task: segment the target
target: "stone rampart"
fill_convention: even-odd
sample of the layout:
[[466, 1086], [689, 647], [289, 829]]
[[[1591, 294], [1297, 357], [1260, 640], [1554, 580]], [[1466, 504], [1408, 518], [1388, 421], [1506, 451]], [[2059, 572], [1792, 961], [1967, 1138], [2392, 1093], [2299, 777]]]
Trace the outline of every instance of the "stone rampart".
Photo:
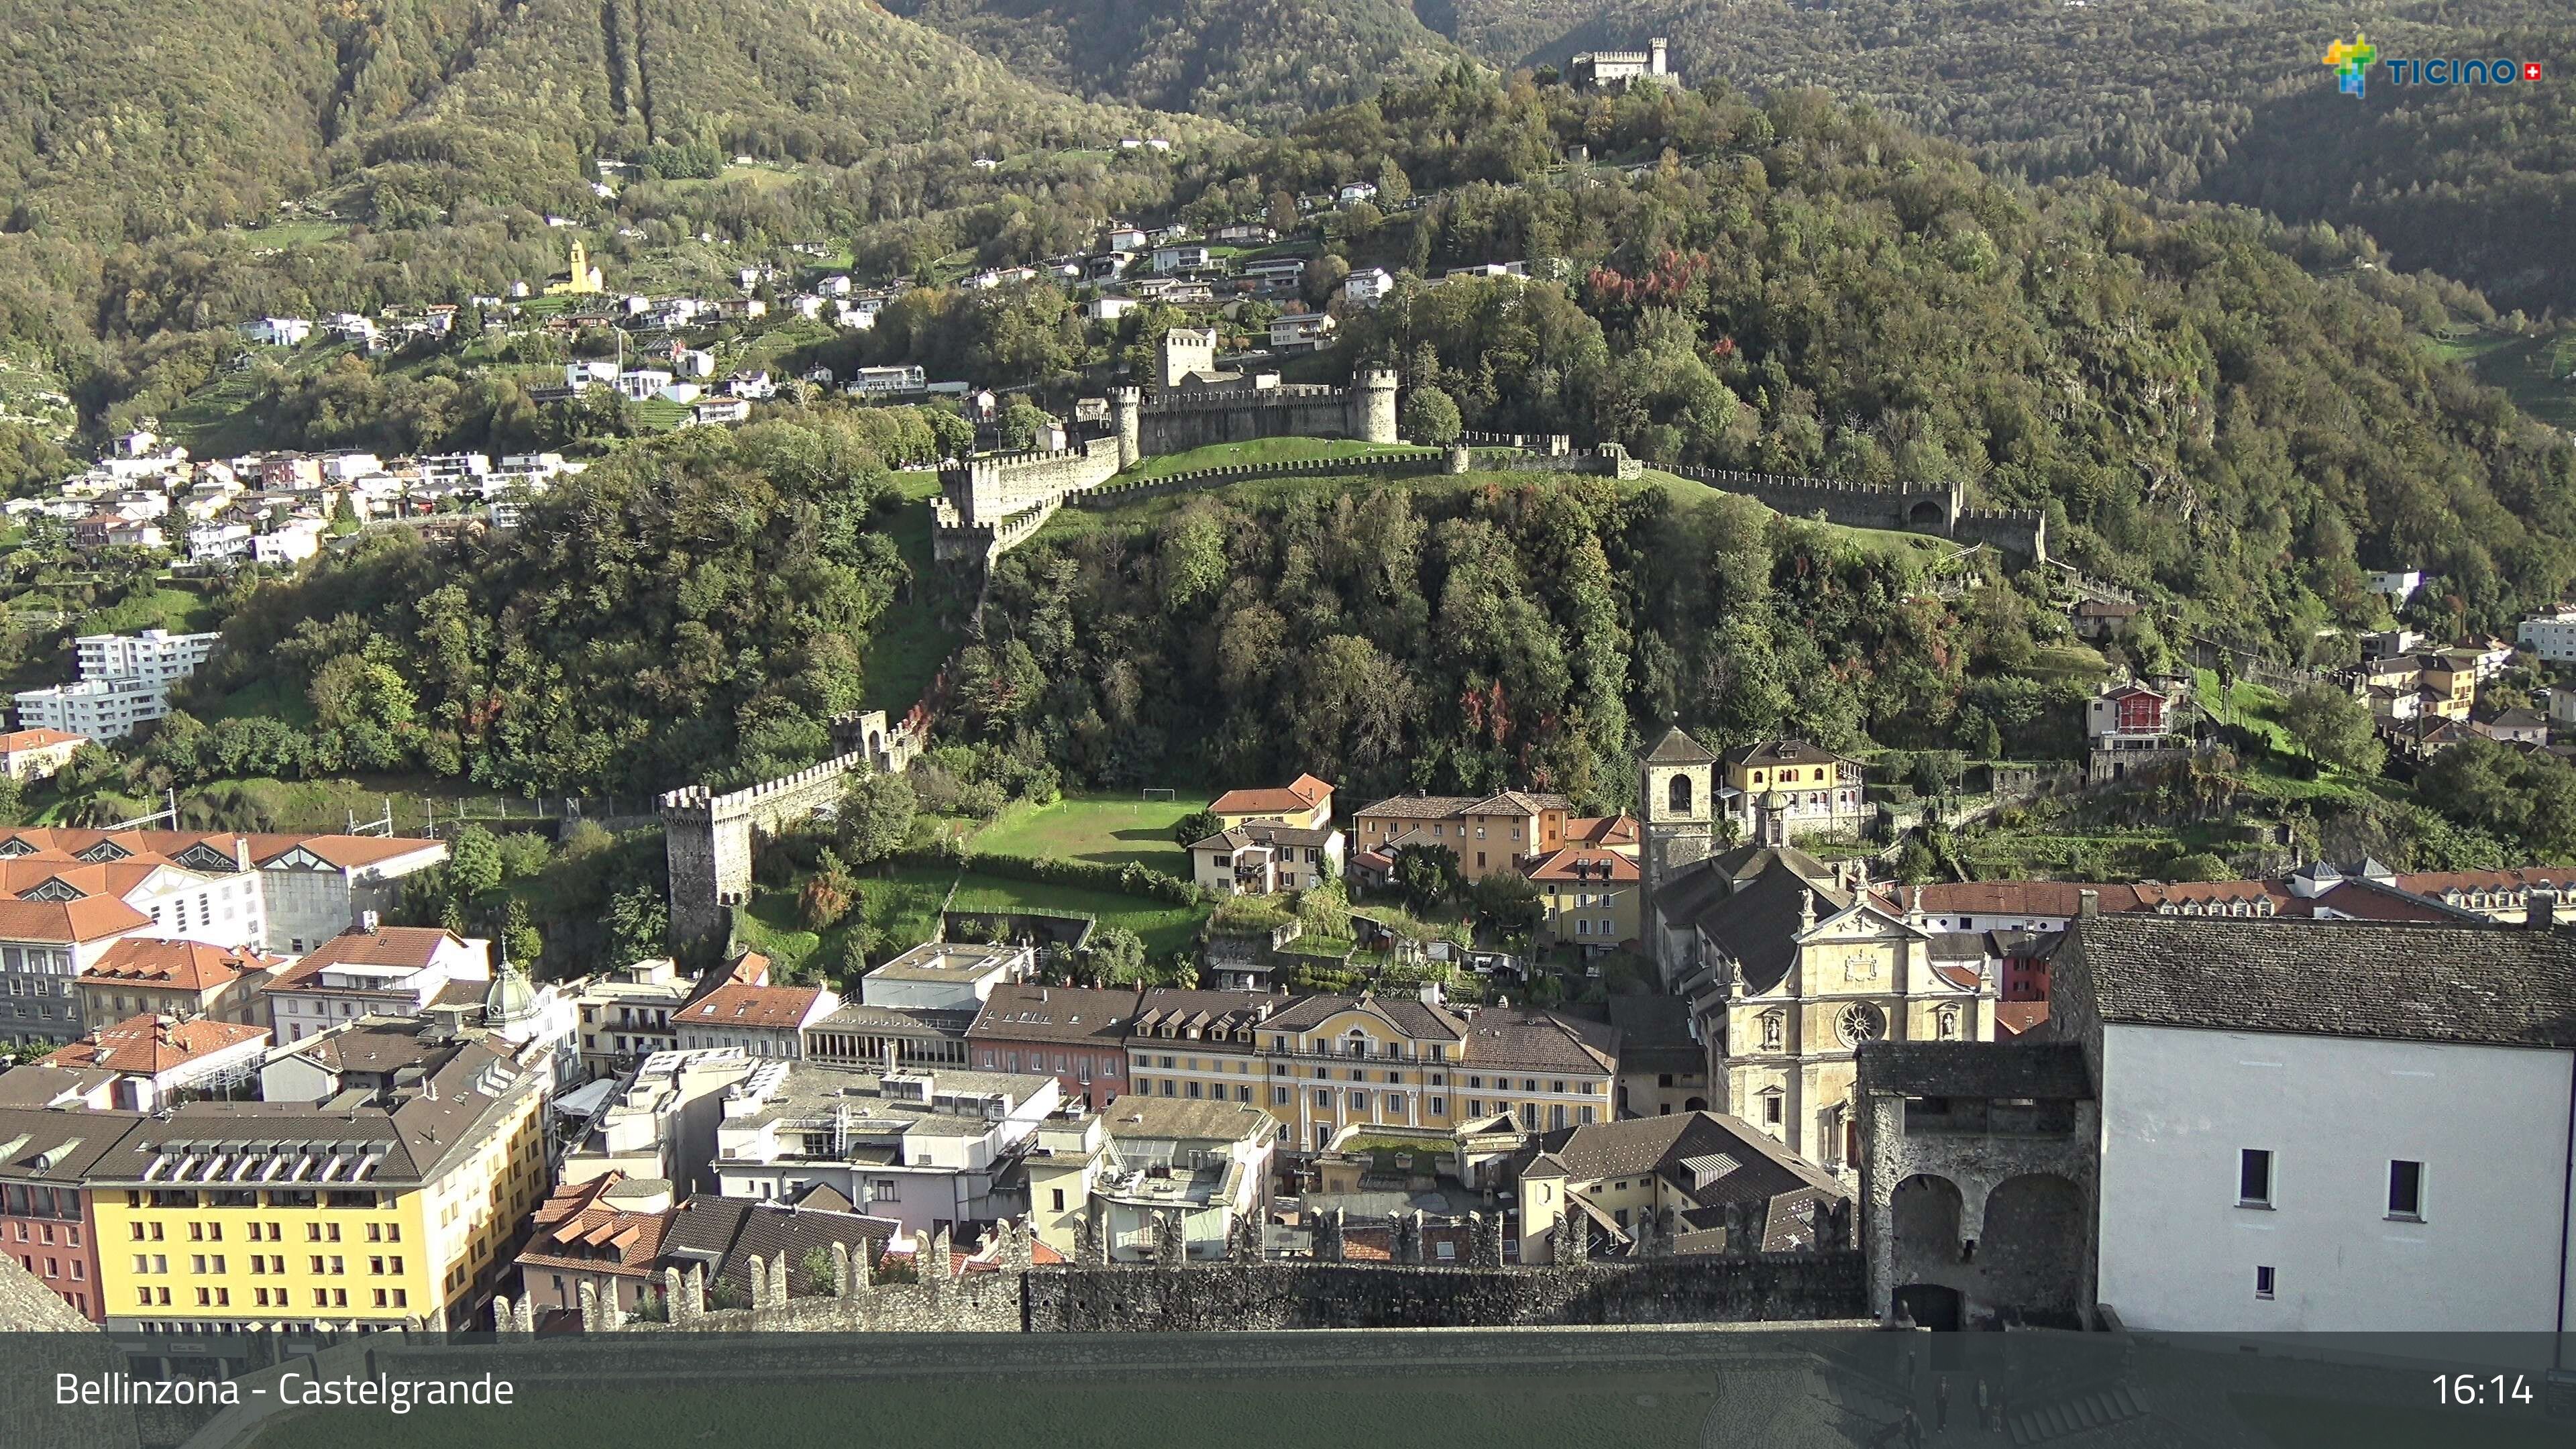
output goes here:
[[1668, 471], [1724, 492], [1749, 497], [1785, 515], [1796, 517], [1822, 516], [1829, 522], [1851, 527], [1918, 532], [1988, 544], [2026, 563], [2046, 562], [2045, 515], [2033, 510], [1971, 509], [1964, 504], [1964, 488], [1958, 483], [1907, 484], [1892, 486], [1734, 470], [1676, 466]]
[[723, 948], [731, 910], [747, 900], [751, 884], [754, 832], [769, 832], [812, 815], [817, 806], [836, 799], [849, 772], [873, 762], [864, 747], [786, 776], [720, 795], [693, 785], [660, 796], [671, 888], [670, 931], [674, 950], [691, 957]]

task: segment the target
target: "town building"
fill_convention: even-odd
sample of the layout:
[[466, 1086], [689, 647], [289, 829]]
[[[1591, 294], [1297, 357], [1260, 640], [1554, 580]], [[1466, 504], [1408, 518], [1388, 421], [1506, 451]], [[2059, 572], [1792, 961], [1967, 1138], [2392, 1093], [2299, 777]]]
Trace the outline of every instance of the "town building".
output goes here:
[[2537, 655], [2543, 663], [2555, 665], [2576, 663], [2576, 608], [2562, 608], [2524, 619], [2517, 628], [2517, 643]]
[[716, 1125], [722, 1120], [724, 1095], [758, 1064], [737, 1046], [692, 1049], [657, 1051], [643, 1058], [616, 1084], [614, 1093], [584, 1125], [562, 1156], [558, 1180], [568, 1184], [611, 1173], [671, 1183], [681, 1193], [714, 1187], [711, 1170], [716, 1154]]
[[[0, 860], [20, 862], [12, 871], [41, 871], [57, 884], [41, 893], [59, 899], [94, 898], [113, 892], [144, 914], [154, 934], [278, 954], [298, 954], [396, 904], [403, 878], [445, 860], [447, 845], [437, 840], [358, 835], [249, 835], [232, 833], [49, 828], [0, 830]], [[107, 867], [106, 872], [83, 874], [84, 867]]]
[[262, 989], [284, 962], [249, 950], [224, 948], [202, 943], [135, 936], [117, 940], [76, 981], [83, 1021], [112, 1021], [139, 1014], [267, 1026], [271, 1022]]
[[15, 697], [23, 730], [47, 729], [95, 740], [122, 738], [135, 725], [167, 716], [170, 685], [193, 674], [220, 639], [220, 632], [174, 635], [163, 629], [149, 629], [138, 635], [86, 635], [76, 641], [78, 682], [18, 693]]
[[1617, 1117], [1648, 1117], [1709, 1110], [1712, 1098], [1709, 1070], [1712, 1056], [1686, 998], [1668, 994], [1613, 996], [1605, 1004], [1611, 1029], [1617, 1033], [1618, 1076], [1615, 1089]]
[[672, 1183], [613, 1172], [557, 1186], [532, 1216], [528, 1241], [512, 1261], [519, 1280], [516, 1292], [539, 1315], [579, 1313], [586, 1288], [601, 1302], [613, 1301], [630, 1315], [644, 1310], [648, 1296], [659, 1295], [663, 1242], [674, 1216]]
[[1778, 739], [1727, 751], [1723, 759], [1726, 790], [1719, 805], [1735, 827], [1737, 839], [1775, 847], [1818, 838], [1842, 840], [1859, 839], [1873, 815], [1864, 798], [1864, 771], [1856, 761], [1801, 740]]
[[593, 1077], [620, 1076], [648, 1055], [678, 1047], [678, 1027], [673, 1019], [694, 993], [695, 983], [681, 975], [675, 962], [666, 957], [645, 959], [601, 974], [585, 983], [579, 998], [581, 1038], [579, 1050], [583, 1068]]
[[[92, 1323], [104, 1323], [107, 1312], [100, 1285], [99, 1245], [91, 1203], [90, 1174], [99, 1160], [117, 1147], [142, 1119], [133, 1114], [109, 1111], [68, 1111], [13, 1105], [0, 1108], [0, 1249], [43, 1286]], [[6, 1075], [14, 1079], [32, 1070], [21, 1068]]]
[[1128, 1036], [1128, 1083], [1132, 1093], [1186, 1100], [1232, 1100], [1242, 1104], [1261, 1101], [1258, 1028], [1283, 1004], [1282, 998], [1259, 992], [1151, 987], [1137, 999]]
[[995, 987], [965, 1034], [973, 1068], [984, 1072], [1053, 1074], [1066, 1101], [1096, 1110], [1127, 1091], [1128, 1035], [1143, 992], [1135, 988], [1096, 989], [1012, 983]]
[[969, 1066], [967, 1032], [978, 1014], [978, 1008], [895, 1008], [845, 1002], [805, 1029], [805, 1058], [818, 1064], [879, 1071], [960, 1069]]
[[1190, 844], [1191, 880], [1218, 894], [1260, 895], [1310, 889], [1340, 878], [1343, 872], [1343, 835], [1338, 829], [1301, 827], [1258, 820], [1229, 828]]
[[995, 1221], [1024, 1214], [1027, 1204], [1011, 1179], [1037, 1125], [1057, 1110], [1062, 1099], [1052, 1076], [960, 1072], [875, 1074], [770, 1060], [726, 1092], [714, 1168], [724, 1197], [792, 1204], [819, 1185], [866, 1214], [897, 1220], [908, 1235]]
[[998, 987], [1030, 980], [1037, 973], [1034, 947], [1015, 945], [987, 945], [933, 941], [913, 948], [871, 970], [860, 981], [862, 1000], [866, 1005], [901, 1010], [977, 1011]]
[[49, 778], [62, 768], [88, 739], [80, 735], [57, 729], [37, 728], [0, 733], [0, 771], [22, 784]]
[[95, 1165], [90, 1180], [101, 1254], [100, 1284], [111, 1332], [216, 1334], [254, 1328], [283, 1331], [291, 1342], [345, 1327], [473, 1327], [509, 1266], [508, 1245], [547, 1190], [542, 1116], [549, 1076], [475, 1043], [433, 1071], [356, 1102], [208, 1102], [180, 1106], [143, 1121]]
[[2576, 1080], [2576, 937], [2553, 929], [2555, 900], [2536, 928], [2211, 921], [2124, 914], [2079, 920], [2054, 964], [2051, 1035], [2080, 1044], [2100, 1103], [2098, 1189], [2089, 1227], [2096, 1276], [2085, 1301], [2114, 1304], [2129, 1327], [2144, 1332], [2558, 1332], [2575, 1320], [2566, 1207], [2572, 1185], [2570, 1080]]
[[2171, 693], [2150, 684], [2132, 680], [2107, 687], [2086, 703], [2085, 721], [2088, 750], [2088, 777], [2094, 784], [2124, 778], [2130, 770], [2187, 757], [2191, 746], [2185, 733], [2184, 686]]
[[0, 899], [0, 1031], [0, 1039], [15, 1044], [57, 1044], [79, 1035], [83, 1028], [77, 979], [124, 936], [151, 926], [150, 917], [112, 896], [90, 896], [66, 901]]
[[1268, 326], [1269, 346], [1274, 353], [1288, 354], [1317, 351], [1329, 345], [1337, 325], [1335, 319], [1327, 313], [1301, 312], [1283, 314], [1272, 319]]
[[543, 289], [544, 295], [597, 295], [604, 291], [602, 272], [591, 263], [583, 241], [576, 240], [570, 244], [566, 271], [548, 282]]
[[1608, 849], [1573, 845], [1528, 863], [1525, 874], [1539, 892], [1542, 942], [1575, 945], [1590, 954], [1625, 946], [1640, 940], [1639, 907], [1640, 868], [1634, 859]]
[[750, 1057], [795, 1060], [804, 1054], [806, 1029], [839, 1007], [842, 999], [828, 987], [798, 987], [728, 982], [692, 1000], [673, 1016], [680, 1050], [737, 1047]]
[[2487, 719], [2475, 722], [2474, 727], [2489, 738], [2503, 744], [2518, 745], [2547, 745], [2549, 737], [2549, 722], [2547, 717], [2529, 708], [2515, 707], [2495, 711]]
[[1257, 821], [1265, 821], [1316, 830], [1332, 825], [1334, 787], [1311, 775], [1302, 774], [1285, 787], [1240, 789], [1224, 792], [1208, 807], [1226, 829]]
[[1511, 790], [1485, 797], [1402, 795], [1380, 800], [1362, 809], [1353, 820], [1356, 848], [1385, 862], [1400, 846], [1425, 845], [1456, 851], [1462, 876], [1471, 881], [1502, 872], [1519, 873], [1531, 857], [1548, 857], [1569, 846], [1572, 805], [1563, 795]]
[[1527, 1008], [1486, 1007], [1454, 1012], [1443, 1006], [1409, 998], [1367, 995], [1300, 997], [1252, 1024], [1259, 1058], [1250, 1069], [1270, 1083], [1269, 1110], [1281, 1120], [1291, 1151], [1323, 1151], [1345, 1128], [1375, 1126], [1450, 1128], [1461, 1122], [1510, 1112], [1529, 1132], [1610, 1119], [1617, 1036], [1605, 1025]]
[[2455, 651], [2418, 655], [2420, 689], [2424, 696], [2423, 712], [2445, 720], [2467, 721], [2470, 717], [2475, 703], [2479, 663], [2478, 654]]
[[151, 1013], [95, 1028], [41, 1058], [41, 1065], [75, 1071], [100, 1070], [116, 1073], [118, 1080], [110, 1098], [118, 1108], [149, 1113], [175, 1101], [201, 1097], [224, 1098], [247, 1095], [258, 1079], [269, 1041], [268, 1028], [206, 1019], [185, 1020]]
[[331, 1026], [366, 1016], [415, 1017], [438, 1005], [469, 1007], [481, 1003], [492, 982], [490, 943], [433, 927], [392, 927], [363, 924], [326, 941], [274, 975], [265, 988], [270, 1029], [279, 1045], [290, 1045]]
[[1343, 281], [1343, 299], [1354, 306], [1373, 307], [1393, 291], [1395, 283], [1393, 275], [1383, 268], [1372, 268], [1350, 273]]
[[1186, 1257], [1205, 1259], [1224, 1257], [1238, 1221], [1264, 1222], [1280, 1125], [1266, 1110], [1249, 1104], [1130, 1095], [1097, 1112], [1042, 1123], [1026, 1162], [1033, 1228], [1039, 1242], [1071, 1258], [1084, 1231], [1099, 1235], [1111, 1262], [1154, 1262], [1165, 1219], [1174, 1220]]
[[673, 1211], [664, 1238], [663, 1265], [702, 1273], [711, 1303], [746, 1306], [753, 1301], [752, 1274], [755, 1259], [762, 1265], [786, 1263], [793, 1281], [817, 1252], [828, 1257], [835, 1247], [846, 1248], [854, 1259], [886, 1267], [886, 1248], [904, 1231], [895, 1220], [858, 1213], [829, 1188], [818, 1186], [791, 1204], [692, 1194]]
[[[1587, 1240], [1585, 1258], [1643, 1256], [1650, 1252], [1792, 1252], [1815, 1247], [1849, 1197], [1838, 1182], [1746, 1122], [1718, 1113], [1701, 1111], [1576, 1126], [1534, 1135], [1504, 1169], [1504, 1180], [1516, 1183], [1520, 1263], [1555, 1263], [1561, 1221], [1570, 1217]], [[1730, 1241], [1730, 1223], [1739, 1224], [1741, 1241]]]

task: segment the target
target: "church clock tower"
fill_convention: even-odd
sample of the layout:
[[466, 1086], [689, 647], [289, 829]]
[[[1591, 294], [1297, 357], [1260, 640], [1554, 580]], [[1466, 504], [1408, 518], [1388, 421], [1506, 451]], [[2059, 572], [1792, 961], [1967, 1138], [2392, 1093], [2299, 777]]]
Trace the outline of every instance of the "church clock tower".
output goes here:
[[1714, 842], [1716, 756], [1675, 725], [1640, 761], [1641, 881], [1641, 922], [1659, 946], [1660, 933], [1653, 924], [1654, 894], [1683, 868], [1710, 855]]

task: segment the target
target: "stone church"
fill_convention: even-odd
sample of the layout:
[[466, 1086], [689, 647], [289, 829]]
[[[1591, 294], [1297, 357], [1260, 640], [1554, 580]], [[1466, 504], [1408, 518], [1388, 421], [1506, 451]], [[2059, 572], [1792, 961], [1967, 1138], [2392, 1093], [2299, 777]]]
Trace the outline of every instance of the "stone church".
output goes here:
[[1857, 1123], [1851, 1104], [1857, 1046], [1879, 1040], [1992, 1040], [1999, 983], [1973, 965], [1933, 961], [1930, 936], [1880, 908], [1868, 892], [1865, 860], [1832, 866], [1793, 846], [1744, 845], [1721, 849], [1714, 797], [1720, 758], [1675, 727], [1639, 762], [1644, 935], [1665, 988], [1688, 999], [1722, 1110], [1757, 1126], [1813, 1162], [1848, 1176], [1857, 1153]]

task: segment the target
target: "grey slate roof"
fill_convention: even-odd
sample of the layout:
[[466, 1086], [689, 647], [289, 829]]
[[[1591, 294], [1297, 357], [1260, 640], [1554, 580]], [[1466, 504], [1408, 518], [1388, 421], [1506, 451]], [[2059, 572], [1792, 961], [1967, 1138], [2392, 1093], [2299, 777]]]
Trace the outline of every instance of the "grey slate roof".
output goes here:
[[1612, 996], [1606, 1004], [1610, 1023], [1619, 1033], [1618, 1051], [1622, 1070], [1685, 1073], [1704, 1071], [1708, 1062], [1702, 1046], [1690, 1033], [1691, 1011], [1687, 999], [1670, 995]]
[[1671, 728], [1645, 757], [1647, 763], [1660, 764], [1695, 765], [1716, 763], [1718, 757], [1677, 726]]
[[1926, 1097], [2021, 1098], [2045, 1100], [2081, 1100], [2094, 1095], [2080, 1045], [2069, 1042], [1874, 1041], [1861, 1044], [1856, 1053], [1860, 1092]]
[[1411, 1038], [1463, 1040], [1468, 1033], [1465, 1024], [1449, 1012], [1411, 997], [1380, 997], [1365, 994], [1361, 996], [1312, 996], [1297, 999], [1294, 1004], [1271, 1015], [1262, 1025], [1262, 1030], [1294, 1032], [1312, 1028], [1341, 1011], [1375, 1009]]
[[2056, 957], [2052, 995], [2064, 978], [2103, 1022], [2490, 1045], [2576, 1045], [2576, 934], [2561, 931], [2450, 925], [2325, 922], [2123, 914], [2079, 920]]
[[1710, 940], [1738, 963], [1744, 990], [1754, 994], [1775, 987], [1797, 961], [1796, 939], [1810, 891], [1815, 896], [1815, 917], [1820, 920], [1851, 905], [1848, 895], [1812, 883], [1776, 858], [1755, 878], [1699, 913], [1697, 925]]
[[966, 1034], [970, 1040], [1003, 1039], [1115, 1045], [1125, 1040], [1142, 993], [1133, 988], [1081, 988], [1024, 984], [996, 986]]

